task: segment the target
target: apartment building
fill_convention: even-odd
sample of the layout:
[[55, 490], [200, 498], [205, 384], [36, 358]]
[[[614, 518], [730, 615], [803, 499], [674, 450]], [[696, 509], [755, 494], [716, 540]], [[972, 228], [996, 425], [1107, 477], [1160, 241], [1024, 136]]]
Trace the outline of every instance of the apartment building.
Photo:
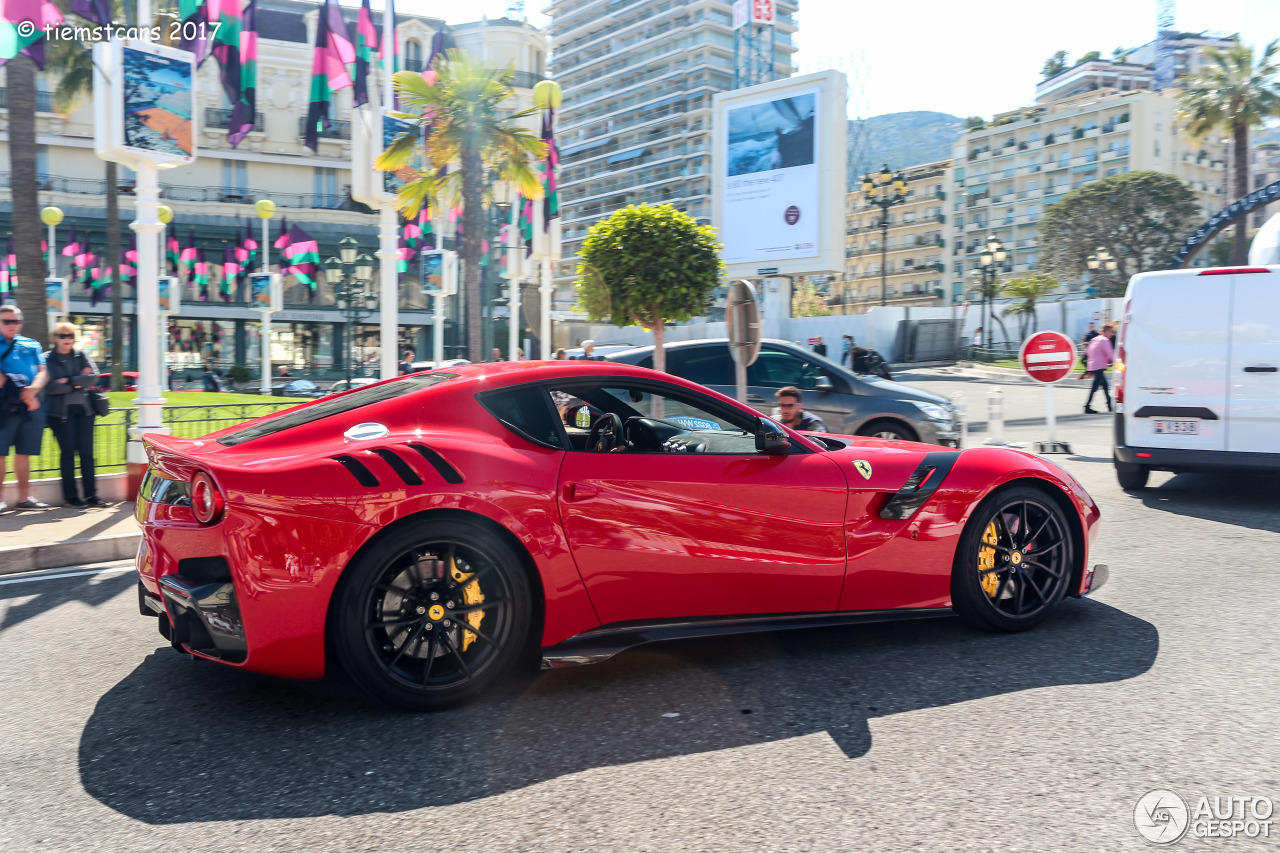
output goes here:
[[[1251, 154], [1250, 183], [1252, 190], [1260, 189], [1280, 180], [1280, 143], [1272, 142], [1264, 142], [1253, 146]], [[1277, 212], [1276, 208], [1280, 205], [1270, 204], [1251, 214], [1250, 227], [1259, 228], [1269, 217]]]
[[[185, 244], [192, 235], [214, 269], [207, 301], [191, 286], [184, 291], [182, 316], [174, 319], [175, 359], [198, 362], [216, 357], [220, 363], [258, 365], [259, 320], [242, 289], [224, 301], [219, 294], [224, 243], [235, 239], [238, 227], [252, 228], [260, 240], [260, 224], [252, 204], [263, 197], [276, 202], [271, 241], [282, 219], [302, 227], [319, 242], [322, 258], [337, 254], [337, 240], [351, 233], [371, 255], [377, 247], [377, 215], [350, 198], [352, 93], [349, 88], [333, 94], [333, 124], [314, 153], [303, 144], [304, 121], [308, 110], [312, 49], [318, 12], [316, 4], [289, 0], [259, 0], [258, 110], [253, 131], [234, 149], [226, 141], [229, 111], [213, 60], [204, 63], [197, 75], [199, 159], [192, 165], [160, 172], [161, 201], [175, 211], [170, 230]], [[41, 73], [37, 123], [40, 204], [60, 206], [66, 217], [58, 235], [64, 245], [72, 229], [102, 257], [106, 249], [104, 163], [94, 155], [91, 100], [87, 95], [67, 116], [54, 113], [48, 93], [56, 83], [49, 73]], [[368, 338], [370, 360], [374, 359], [379, 313], [361, 316], [352, 330], [334, 304], [333, 287], [322, 279], [315, 295], [288, 275], [285, 281], [285, 310], [274, 317], [272, 358], [306, 369], [341, 371], [352, 337]], [[532, 87], [543, 78], [548, 47], [544, 33], [521, 20], [497, 19], [450, 26], [458, 47], [492, 65], [516, 69], [517, 109], [532, 106]], [[401, 344], [420, 353], [431, 351], [431, 316], [417, 281], [405, 280], [400, 295]], [[408, 70], [422, 70], [434, 36], [446, 22], [435, 18], [398, 14], [396, 25], [401, 61]], [[70, 309], [81, 320], [95, 357], [101, 357], [109, 305], [91, 304], [88, 294], [75, 290]], [[121, 168], [119, 207], [126, 224], [133, 219], [133, 174]], [[11, 212], [8, 171], [0, 174], [0, 226], [7, 225]], [[449, 308], [445, 343], [464, 343], [454, 318], [466, 315], [455, 305]], [[0, 88], [0, 159], [7, 164], [7, 116]], [[60, 276], [70, 274], [70, 259], [58, 255]], [[343, 9], [352, 33], [357, 9]], [[126, 287], [126, 313], [133, 313], [131, 288]], [[129, 328], [127, 346], [133, 364], [133, 331]], [[193, 351], [190, 341], [203, 341]]]
[[[590, 225], [618, 209], [638, 203], [670, 203], [704, 222], [710, 222], [710, 127], [712, 94], [733, 88], [734, 49], [731, 2], [721, 0], [556, 0], [546, 9], [553, 47], [549, 69], [565, 93], [556, 131], [561, 155], [560, 187], [564, 260], [557, 270], [555, 308], [568, 309], [573, 303], [572, 283], [576, 268], [576, 254]], [[777, 2], [774, 65], [776, 79], [791, 75], [797, 2]]]
[[887, 240], [881, 225], [882, 211], [866, 199], [860, 189], [847, 193], [846, 200], [845, 268], [843, 276], [830, 284], [829, 307], [838, 314], [857, 314], [877, 305], [926, 306], [939, 304], [945, 299], [946, 267], [946, 220], [947, 174], [952, 162], [946, 160], [910, 167], [902, 172], [907, 185], [906, 200], [888, 210]]
[[[1170, 92], [1096, 90], [1071, 98], [996, 115], [989, 125], [966, 132], [956, 144], [947, 187], [948, 302], [965, 299], [967, 273], [976, 267], [988, 235], [999, 237], [1009, 254], [1004, 273], [1029, 273], [1039, 268], [1041, 254], [1040, 221], [1048, 207], [1085, 183], [1132, 171], [1151, 170], [1174, 175], [1192, 189], [1206, 218], [1223, 206], [1224, 152], [1221, 144], [1189, 138], [1175, 123], [1177, 104]], [[1064, 282], [1069, 291], [1083, 288], [1082, 282]]]

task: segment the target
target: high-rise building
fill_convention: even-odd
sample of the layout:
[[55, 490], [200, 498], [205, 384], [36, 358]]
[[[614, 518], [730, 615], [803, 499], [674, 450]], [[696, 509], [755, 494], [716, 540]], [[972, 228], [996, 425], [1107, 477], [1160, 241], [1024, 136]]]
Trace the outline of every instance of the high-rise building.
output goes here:
[[[591, 224], [621, 207], [645, 203], [670, 203], [704, 222], [710, 222], [710, 127], [712, 94], [733, 88], [734, 50], [732, 4], [726, 0], [554, 0], [549, 8], [552, 51], [548, 72], [562, 86], [564, 101], [556, 122], [561, 158], [560, 188], [564, 260], [558, 270], [556, 308], [570, 307], [577, 251]], [[797, 2], [782, 0], [776, 3], [775, 78], [790, 76]]]
[[[1261, 189], [1280, 180], [1280, 142], [1263, 142], [1253, 146], [1250, 173], [1250, 191]], [[1251, 227], [1259, 228], [1280, 205], [1272, 203], [1258, 210], [1250, 216]]]

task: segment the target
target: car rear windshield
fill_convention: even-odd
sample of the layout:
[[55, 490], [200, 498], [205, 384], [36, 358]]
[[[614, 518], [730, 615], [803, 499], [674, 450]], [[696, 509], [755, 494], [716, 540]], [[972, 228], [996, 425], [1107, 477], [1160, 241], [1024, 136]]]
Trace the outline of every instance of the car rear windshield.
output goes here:
[[262, 437], [275, 434], [292, 428], [411, 393], [456, 377], [460, 374], [446, 373], [428, 373], [407, 377], [386, 383], [364, 387], [339, 397], [321, 400], [296, 411], [263, 420], [245, 428], [221, 437], [217, 441], [224, 446], [235, 446]]

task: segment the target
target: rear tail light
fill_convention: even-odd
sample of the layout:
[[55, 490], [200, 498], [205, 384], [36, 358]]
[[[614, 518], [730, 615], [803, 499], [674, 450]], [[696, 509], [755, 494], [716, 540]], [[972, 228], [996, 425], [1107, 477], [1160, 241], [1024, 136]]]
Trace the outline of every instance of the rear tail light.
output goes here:
[[1271, 271], [1265, 267], [1240, 267], [1238, 268], [1225, 268], [1207, 269], [1198, 273], [1198, 275], [1223, 275], [1238, 274], [1267, 273]]
[[225, 507], [225, 499], [210, 475], [204, 472], [198, 472], [192, 480], [191, 491], [191, 504], [196, 518], [201, 524], [210, 525], [217, 523], [222, 517]]

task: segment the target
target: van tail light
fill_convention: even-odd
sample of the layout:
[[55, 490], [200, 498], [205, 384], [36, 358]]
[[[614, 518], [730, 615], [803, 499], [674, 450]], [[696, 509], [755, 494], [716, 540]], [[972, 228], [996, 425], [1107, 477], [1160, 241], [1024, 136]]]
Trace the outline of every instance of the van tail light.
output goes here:
[[1116, 404], [1124, 404], [1124, 393], [1126, 370], [1126, 359], [1125, 338], [1131, 318], [1130, 310], [1131, 299], [1125, 302], [1122, 314], [1122, 319], [1119, 334], [1117, 338], [1118, 342], [1115, 358], [1115, 372], [1114, 391]]
[[1201, 275], [1223, 275], [1240, 274], [1267, 273], [1271, 271], [1265, 267], [1239, 267], [1237, 268], [1222, 268], [1206, 269], [1196, 274]]
[[191, 503], [195, 517], [202, 525], [212, 525], [221, 520], [225, 509], [225, 499], [213, 479], [208, 473], [202, 471], [193, 476], [191, 488]]

